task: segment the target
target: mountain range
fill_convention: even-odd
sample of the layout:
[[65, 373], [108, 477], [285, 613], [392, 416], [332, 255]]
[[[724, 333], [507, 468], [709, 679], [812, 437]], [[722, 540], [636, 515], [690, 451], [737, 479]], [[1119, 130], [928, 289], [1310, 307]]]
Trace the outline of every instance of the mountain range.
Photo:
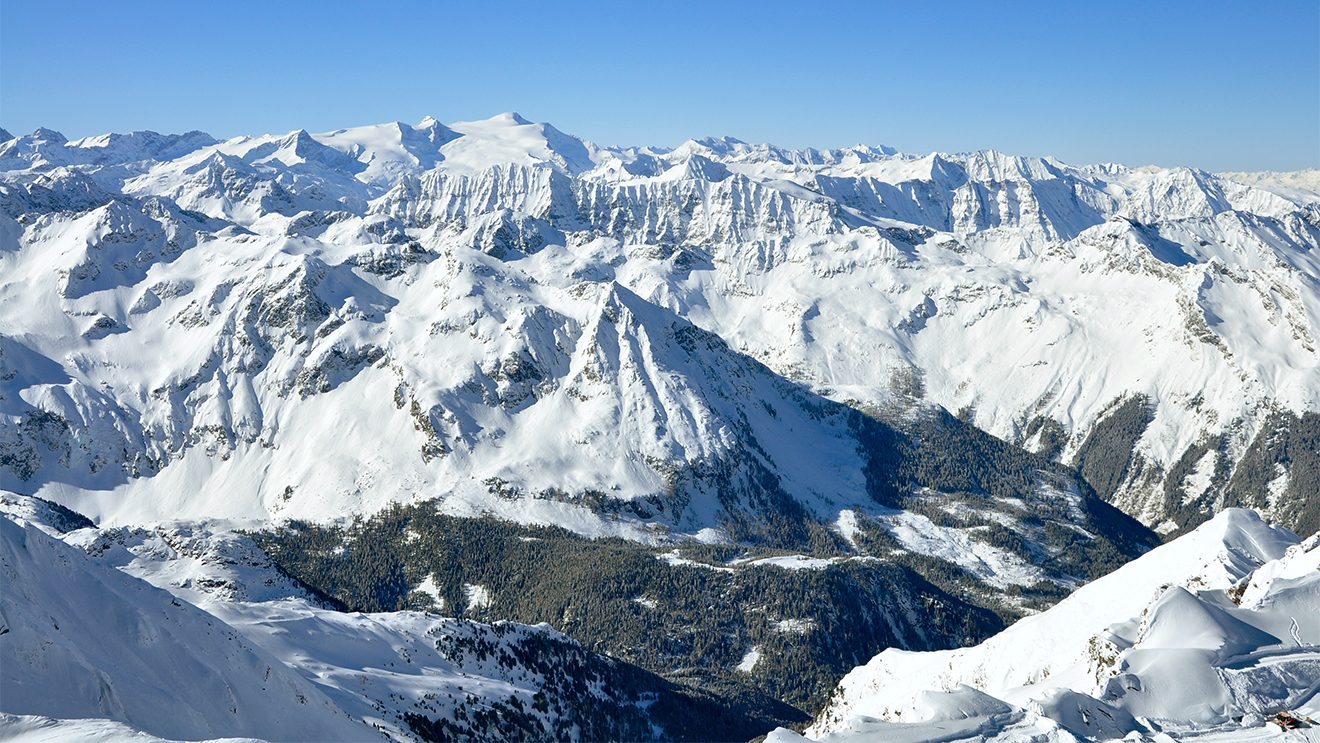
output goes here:
[[[1320, 175], [1073, 164], [988, 151], [916, 156], [877, 146], [795, 150], [714, 137], [666, 147], [603, 147], [509, 112], [483, 121], [400, 123], [218, 140], [202, 132], [110, 134], [73, 140], [46, 129], [0, 141], [0, 489], [17, 510], [4, 536], [17, 566], [33, 548], [81, 565], [57, 542], [115, 533], [129, 553], [202, 535], [249, 555], [288, 596], [195, 595], [169, 572], [134, 575], [133, 560], [86, 568], [133, 612], [184, 601], [175, 638], [220, 621], [235, 642], [214, 650], [238, 664], [215, 672], [248, 687], [252, 669], [279, 656], [288, 691], [313, 683], [327, 737], [371, 719], [400, 739], [500, 735], [616, 737], [654, 726], [665, 737], [692, 737], [667, 716], [618, 717], [640, 695], [708, 708], [733, 738], [816, 719], [808, 735], [831, 735], [853, 711], [837, 700], [869, 658], [902, 651], [955, 653], [1061, 608], [1093, 580], [1245, 507], [1302, 536], [1320, 527]], [[401, 707], [300, 672], [312, 650], [269, 640], [267, 627], [287, 620], [314, 634], [367, 632], [361, 658], [323, 660], [349, 677], [369, 654], [424, 637], [457, 637], [515, 660], [467, 673], [514, 685], [479, 725], [464, 707]], [[35, 737], [54, 719], [103, 716], [158, 736], [282, 735], [257, 717], [227, 728], [208, 707], [191, 723], [146, 725], [114, 678], [83, 695], [90, 707], [3, 706]], [[524, 708], [546, 683], [549, 657], [607, 681], [599, 697], [561, 688], [556, 699], [639, 727], [610, 728]], [[376, 616], [380, 635], [346, 626], [345, 611]], [[71, 649], [76, 675], [110, 663]], [[1023, 702], [977, 683], [989, 708]], [[1116, 709], [1104, 691], [1072, 684], [1070, 690]], [[390, 676], [386, 700], [421, 687]]]
[[[1164, 532], [1189, 529], [1222, 505], [1252, 505], [1314, 527], [1311, 501], [1315, 457], [1303, 450], [1316, 433], [1319, 216], [1315, 192], [1269, 176], [1226, 178], [1194, 170], [1083, 166], [988, 152], [914, 157], [875, 147], [798, 151], [715, 138], [664, 148], [604, 148], [508, 114], [446, 127], [435, 121], [231, 139], [143, 132], [71, 140], [45, 129], [0, 144], [3, 185], [3, 463], [6, 487], [58, 499], [100, 518], [330, 516], [420, 496], [444, 496], [452, 508], [620, 533], [577, 502], [593, 498], [650, 512], [637, 520], [691, 533], [717, 527], [733, 501], [763, 498], [769, 478], [818, 515], [847, 504], [861, 485], [864, 461], [842, 420], [814, 408], [898, 411], [935, 404], [999, 438], [1079, 468], [1099, 495]], [[513, 499], [492, 494], [492, 481], [529, 496]], [[758, 453], [727, 470], [722, 463], [751, 447]]]

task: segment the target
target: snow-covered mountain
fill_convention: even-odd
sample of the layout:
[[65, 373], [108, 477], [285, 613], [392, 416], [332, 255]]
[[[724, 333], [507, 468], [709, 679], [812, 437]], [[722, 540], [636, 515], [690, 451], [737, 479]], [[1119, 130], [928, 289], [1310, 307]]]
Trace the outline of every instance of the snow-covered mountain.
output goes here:
[[0, 476], [5, 487], [49, 497], [114, 524], [178, 517], [327, 518], [415, 498], [445, 497], [449, 509], [645, 537], [653, 524], [693, 534], [787, 505], [827, 520], [876, 498], [866, 478], [878, 455], [857, 432], [855, 409], [895, 422], [936, 403], [997, 436], [1076, 465], [1099, 494], [1165, 531], [1190, 527], [1222, 505], [1255, 505], [1304, 527], [1316, 525], [1320, 200], [1306, 179], [1061, 163], [989, 152], [911, 157], [888, 149], [788, 150], [725, 138], [690, 141], [675, 148], [605, 148], [509, 113], [485, 121], [386, 125], [217, 140], [199, 133], [106, 135], [71, 141], [47, 129], [0, 142]]
[[[1190, 736], [1198, 740], [1245, 740], [1280, 733], [1264, 721], [1282, 711], [1303, 717], [1320, 713], [1320, 534], [1303, 541], [1286, 529], [1266, 524], [1255, 512], [1230, 508], [1196, 529], [1080, 589], [1049, 610], [1027, 618], [977, 646], [931, 654], [888, 650], [846, 676], [806, 735], [813, 740], [1037, 740], [1118, 739], [1134, 733], [1143, 740]], [[782, 730], [770, 738], [785, 743], [803, 738]], [[1298, 735], [1315, 735], [1314, 727]]]
[[[116, 569], [95, 564], [84, 555], [35, 527], [0, 518], [0, 567], [5, 573], [5, 589], [0, 595], [1, 698], [6, 712], [64, 718], [112, 718], [162, 737], [183, 739], [246, 736], [285, 740], [314, 739], [350, 741], [361, 737], [362, 729], [307, 680], [244, 639], [231, 628], [210, 615]], [[188, 689], [188, 700], [178, 698], [180, 689]]]
[[762, 722], [731, 712], [721, 701], [594, 652], [549, 627], [448, 619], [427, 612], [349, 613], [332, 610], [283, 574], [245, 537], [196, 525], [100, 530], [45, 502], [0, 492], [0, 705], [0, 739], [39, 740], [82, 739], [143, 740], [142, 734], [180, 740], [244, 737], [273, 741], [393, 741], [747, 739], [764, 729]]
[[[200, 132], [110, 134], [71, 141], [49, 129], [0, 140], [0, 482], [4, 549], [2, 733], [31, 737], [149, 735], [358, 738], [370, 728], [397, 739], [711, 737], [747, 737], [812, 712], [845, 670], [888, 648], [848, 678], [809, 736], [871, 730], [929, 737], [929, 724], [990, 735], [1115, 736], [1194, 726], [1220, 731], [1284, 705], [1301, 706], [1316, 669], [1306, 622], [1279, 624], [1315, 603], [1313, 546], [1230, 506], [1250, 506], [1302, 534], [1320, 527], [1320, 196], [1314, 174], [1212, 174], [1195, 170], [1072, 165], [993, 152], [912, 156], [881, 147], [792, 150], [716, 137], [668, 147], [602, 147], [511, 113], [482, 121], [401, 123], [217, 140]], [[970, 649], [902, 654], [974, 643], [1156, 545], [1156, 535], [1122, 512], [1179, 539]], [[209, 678], [182, 715], [162, 701], [183, 685], [177, 667]]]

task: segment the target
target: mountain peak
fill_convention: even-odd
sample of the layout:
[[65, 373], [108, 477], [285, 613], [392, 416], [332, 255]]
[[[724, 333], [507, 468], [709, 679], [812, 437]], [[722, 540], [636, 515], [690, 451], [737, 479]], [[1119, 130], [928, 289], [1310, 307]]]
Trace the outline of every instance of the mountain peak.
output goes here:
[[686, 156], [692, 153], [703, 153], [717, 157], [728, 157], [749, 145], [735, 137], [723, 136], [716, 137], [712, 136], [695, 139], [687, 139], [672, 150], [673, 154], [680, 156]]
[[726, 151], [738, 146], [747, 144], [746, 142], [737, 138], [729, 136], [709, 136], [692, 140], [696, 143], [712, 149]]
[[308, 131], [302, 128], [298, 128], [288, 133], [282, 140], [283, 143], [294, 146], [310, 146], [315, 143]]
[[446, 167], [464, 171], [479, 172], [496, 165], [549, 166], [564, 172], [578, 174], [595, 168], [595, 147], [589, 147], [579, 138], [564, 133], [546, 123], [534, 124], [514, 112], [506, 112], [486, 119], [453, 123], [450, 129], [460, 135], [447, 142], [444, 148]]
[[28, 136], [34, 140], [47, 142], [62, 143], [67, 142], [67, 138], [60, 132], [44, 127], [39, 127]]
[[506, 111], [491, 117], [487, 120], [493, 123], [502, 123], [514, 125], [531, 125], [533, 122], [525, 118], [518, 113], [513, 111]]
[[665, 175], [679, 178], [701, 180], [715, 182], [724, 180], [731, 176], [731, 172], [724, 164], [701, 155], [693, 153], [684, 160], [666, 171]]

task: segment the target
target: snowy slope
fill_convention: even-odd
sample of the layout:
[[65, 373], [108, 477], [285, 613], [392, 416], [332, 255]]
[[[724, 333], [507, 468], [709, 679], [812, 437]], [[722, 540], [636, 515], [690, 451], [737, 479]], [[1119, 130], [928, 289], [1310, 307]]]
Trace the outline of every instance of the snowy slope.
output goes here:
[[[75, 737], [115, 740], [144, 732], [167, 738], [250, 736], [266, 740], [467, 740], [742, 739], [767, 725], [730, 710], [724, 702], [593, 652], [549, 627], [500, 622], [492, 625], [417, 612], [351, 613], [331, 610], [282, 572], [245, 536], [199, 524], [164, 524], [149, 528], [101, 528], [75, 523], [49, 504], [11, 493], [0, 493], [0, 525], [7, 543], [16, 536], [31, 555], [5, 553], [6, 589], [0, 613], [6, 623], [0, 644], [0, 739], [47, 740]], [[227, 670], [255, 652], [262, 673]], [[317, 713], [280, 697], [287, 684]], [[693, 713], [708, 718], [705, 727], [694, 728], [685, 718]], [[56, 596], [80, 605], [76, 614], [57, 604]], [[94, 680], [88, 690], [68, 682], [84, 676]], [[170, 623], [171, 612], [198, 620]]]
[[1291, 172], [1268, 171], [1260, 172], [1229, 172], [1218, 174], [1223, 178], [1272, 192], [1293, 200], [1312, 203], [1320, 202], [1320, 170], [1304, 170]]
[[5, 713], [65, 718], [108, 718], [161, 737], [189, 739], [242, 736], [279, 740], [360, 740], [368, 731], [342, 711], [311, 683], [214, 617], [145, 583], [99, 563], [35, 527], [0, 518], [0, 567], [5, 575], [5, 590], [0, 595], [0, 669], [0, 699]]
[[[83, 719], [60, 719], [37, 715], [12, 715], [0, 712], [0, 734], [11, 743], [63, 743], [74, 739], [86, 743], [123, 743], [128, 740], [137, 743], [171, 743], [169, 740], [148, 734], [122, 723], [106, 719], [89, 718]], [[230, 743], [266, 743], [254, 738], [231, 738], [219, 739]]]
[[[0, 482], [120, 523], [185, 516], [263, 520], [374, 511], [391, 500], [444, 496], [455, 513], [490, 512], [598, 533], [650, 534], [638, 521], [688, 531], [720, 526], [730, 513], [789, 497], [807, 512], [832, 521], [857, 498], [865, 458], [829, 401], [899, 417], [914, 404], [939, 404], [1000, 437], [1084, 466], [1096, 491], [1153, 526], [1188, 528], [1219, 507], [1243, 501], [1304, 524], [1316, 520], [1306, 478], [1287, 476], [1298, 460], [1268, 448], [1284, 429], [1312, 434], [1286, 416], [1319, 410], [1320, 206], [1306, 194], [1192, 170], [1081, 166], [992, 152], [907, 156], [882, 148], [794, 151], [724, 139], [689, 141], [675, 148], [603, 148], [512, 113], [483, 121], [384, 125], [215, 140], [201, 135], [109, 135], [70, 142], [47, 129], [0, 143], [0, 315]], [[1128, 440], [1105, 427], [1120, 400], [1143, 400], [1149, 417]], [[1254, 445], [1267, 462], [1241, 470]], [[1111, 439], [1123, 456], [1096, 454]]]
[[1317, 714], [1320, 670], [1320, 535], [1302, 541], [1285, 529], [1267, 525], [1254, 512], [1230, 508], [1194, 531], [1083, 587], [1051, 609], [1024, 619], [976, 647], [933, 653], [884, 652], [846, 676], [832, 700], [806, 733], [811, 739], [846, 740], [854, 734], [922, 740], [941, 739], [943, 727], [953, 725], [1010, 740], [1013, 725], [1029, 724], [1049, 733], [1050, 740], [1069, 740], [1066, 734], [1103, 739], [1163, 731], [1176, 737], [1221, 734], [1255, 735], [1265, 718], [1283, 709]]

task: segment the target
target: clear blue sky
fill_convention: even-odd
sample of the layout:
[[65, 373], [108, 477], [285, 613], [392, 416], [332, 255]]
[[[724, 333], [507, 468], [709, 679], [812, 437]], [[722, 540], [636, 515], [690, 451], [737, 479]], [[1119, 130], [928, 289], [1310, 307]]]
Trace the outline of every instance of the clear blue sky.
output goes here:
[[721, 134], [791, 146], [888, 144], [909, 152], [960, 151], [988, 147], [1079, 162], [1189, 164], [1211, 169], [1288, 169], [1320, 167], [1320, 2], [1313, 0], [1240, 1], [978, 2], [630, 2], [308, 2], [292, 0], [197, 2], [0, 0], [0, 125], [18, 133], [46, 125], [74, 137], [107, 131], [204, 129], [217, 136], [305, 129], [315, 131], [390, 120], [415, 121], [428, 114], [448, 122], [513, 110], [602, 144], [676, 144], [685, 138]]

